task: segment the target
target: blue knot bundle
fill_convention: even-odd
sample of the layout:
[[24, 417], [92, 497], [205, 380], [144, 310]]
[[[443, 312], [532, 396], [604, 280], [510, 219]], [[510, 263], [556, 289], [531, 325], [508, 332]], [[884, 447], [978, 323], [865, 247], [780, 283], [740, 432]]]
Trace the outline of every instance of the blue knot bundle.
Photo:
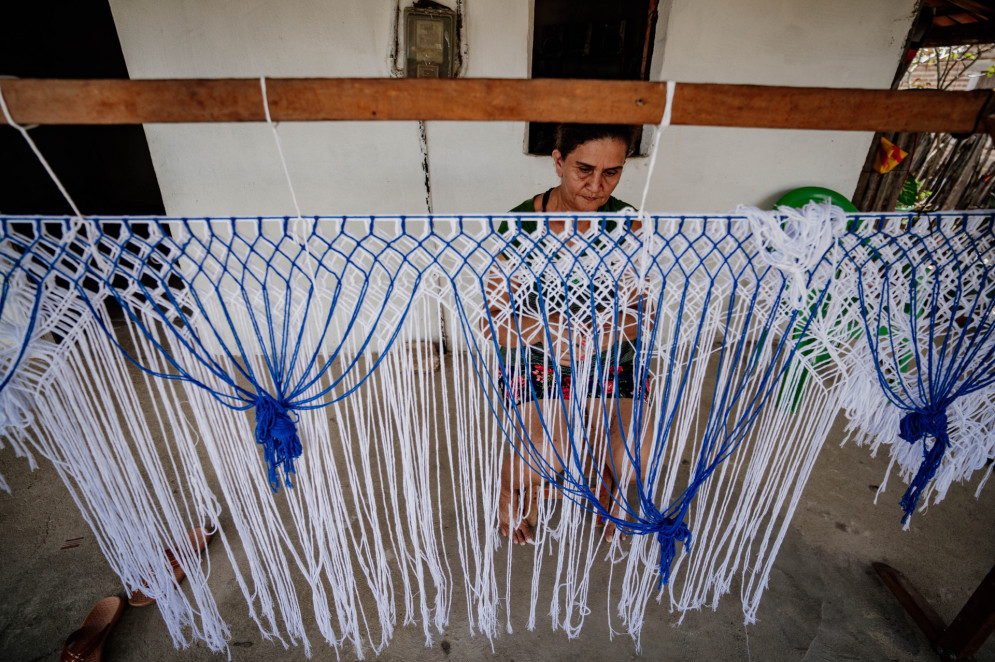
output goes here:
[[289, 474], [295, 474], [294, 460], [302, 454], [302, 446], [297, 432], [296, 425], [290, 414], [294, 407], [284, 401], [278, 401], [264, 392], [255, 402], [256, 425], [255, 434], [257, 443], [263, 446], [265, 459], [267, 466], [269, 483], [274, 492], [278, 492], [280, 483], [277, 468], [283, 467], [285, 486], [293, 488]]
[[669, 518], [665, 518], [658, 522], [655, 526], [657, 540], [660, 545], [661, 556], [660, 561], [660, 574], [658, 582], [658, 590], [662, 585], [669, 584], [671, 566], [676, 553], [675, 543], [683, 543], [686, 552], [690, 553], [690, 546], [692, 538], [692, 534], [683, 520], [676, 520]]
[[[919, 215], [892, 227], [885, 223], [848, 231], [844, 243], [845, 254], [840, 266], [854, 268], [864, 334], [883, 394], [891, 404], [905, 412], [900, 421], [899, 437], [912, 445], [923, 439], [922, 458], [901, 501], [903, 524], [907, 522], [950, 449], [947, 411], [952, 404], [978, 392], [980, 397], [957, 411], [981, 411], [995, 379], [995, 215], [980, 211], [977, 216]], [[953, 457], [950, 466], [966, 476], [972, 470]], [[933, 437], [932, 445], [924, 438]]]
[[902, 522], [905, 523], [917, 507], [922, 492], [935, 474], [941, 463], [949, 442], [947, 431], [947, 417], [945, 412], [921, 411], [911, 411], [900, 420], [900, 437], [908, 443], [913, 444], [928, 436], [934, 437], [935, 441], [928, 449], [924, 440], [923, 447], [923, 460], [901, 501], [904, 514]]

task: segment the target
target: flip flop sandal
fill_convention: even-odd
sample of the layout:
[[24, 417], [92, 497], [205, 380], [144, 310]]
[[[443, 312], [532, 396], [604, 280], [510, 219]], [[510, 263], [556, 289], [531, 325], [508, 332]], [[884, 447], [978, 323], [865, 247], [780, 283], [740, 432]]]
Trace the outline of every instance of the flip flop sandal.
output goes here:
[[[189, 531], [188, 534], [190, 541], [191, 547], [195, 549], [198, 555], [202, 553], [213, 536], [205, 532], [202, 528], [198, 527]], [[173, 572], [176, 583], [179, 584], [185, 577], [185, 572], [179, 564], [175, 554], [172, 550], [166, 550], [166, 557]], [[156, 602], [156, 599], [148, 596], [140, 590], [132, 593], [128, 600], [128, 604], [135, 607], [147, 606]], [[142, 583], [147, 586], [145, 582]]]
[[85, 619], [81, 627], [68, 636], [64, 644], [59, 662], [99, 662], [102, 658], [104, 644], [112, 628], [118, 621], [124, 609], [125, 601], [121, 596], [113, 596], [102, 599], [94, 606]]

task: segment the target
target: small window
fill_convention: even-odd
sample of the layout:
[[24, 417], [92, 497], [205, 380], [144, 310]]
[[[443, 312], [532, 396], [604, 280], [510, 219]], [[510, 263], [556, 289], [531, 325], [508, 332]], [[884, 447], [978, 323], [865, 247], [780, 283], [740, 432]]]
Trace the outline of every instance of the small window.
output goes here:
[[[626, 80], [648, 80], [656, 20], [658, 0], [621, 0], [613, 3], [601, 0], [535, 0], [532, 63], [532, 78], [560, 78]], [[532, 122], [528, 127], [528, 153], [548, 156], [553, 150], [555, 124]]]

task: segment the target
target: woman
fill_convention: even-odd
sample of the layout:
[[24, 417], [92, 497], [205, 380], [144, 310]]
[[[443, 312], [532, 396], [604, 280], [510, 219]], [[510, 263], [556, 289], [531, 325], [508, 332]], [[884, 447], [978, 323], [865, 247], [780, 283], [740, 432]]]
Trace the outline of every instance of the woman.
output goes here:
[[616, 125], [577, 125], [565, 124], [558, 127], [556, 133], [556, 147], [552, 154], [560, 184], [514, 208], [511, 212], [616, 212], [632, 206], [611, 196], [620, 179], [627, 156], [631, 153], [634, 140], [634, 129], [628, 126]]
[[[587, 352], [600, 355], [600, 369], [593, 368], [587, 379], [585, 418], [591, 447], [578, 454], [587, 465], [574, 469], [586, 476], [602, 472], [601, 505], [617, 516], [620, 511], [615, 478], [627, 471], [624, 441], [632, 418], [634, 396], [640, 398], [645, 391], [635, 387], [634, 364], [639, 312], [636, 305], [616, 304], [617, 287], [592, 298], [589, 282], [575, 287], [573, 295], [561, 290], [558, 295], [535, 278], [526, 286], [514, 274], [509, 278], [493, 278], [489, 284], [488, 303], [493, 318], [505, 320], [493, 328], [501, 350], [505, 374], [500, 381], [506, 397], [518, 404], [518, 437], [527, 437], [542, 456], [539, 461], [520, 448], [510, 451], [503, 462], [499, 506], [500, 532], [521, 545], [533, 540], [532, 528], [536, 518], [535, 501], [543, 476], [529, 465], [542, 462], [547, 475], [561, 471], [573, 461], [562, 402], [568, 403], [577, 382], [570, 365], [578, 365]], [[560, 125], [556, 135], [556, 148], [552, 154], [560, 184], [514, 208], [512, 212], [617, 212], [632, 206], [612, 197], [633, 144], [634, 127], [614, 125]], [[549, 219], [546, 228], [531, 220], [519, 221], [517, 234], [504, 222], [498, 229], [519, 252], [535, 252], [535, 242], [547, 242], [539, 248], [549, 258], [559, 250], [569, 257], [585, 254], [591, 246], [623, 241], [639, 228], [637, 220], [620, 227], [616, 221]], [[607, 540], [614, 538], [615, 526], [609, 522], [605, 534]], [[648, 445], [642, 452], [644, 464], [648, 453]]]

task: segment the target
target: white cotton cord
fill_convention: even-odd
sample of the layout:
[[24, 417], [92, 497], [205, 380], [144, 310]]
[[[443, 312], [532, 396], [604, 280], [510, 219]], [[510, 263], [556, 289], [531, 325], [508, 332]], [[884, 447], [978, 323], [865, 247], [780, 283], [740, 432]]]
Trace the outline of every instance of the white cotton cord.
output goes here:
[[[751, 486], [745, 493], [752, 496], [752, 500], [742, 499], [736, 506], [739, 534], [735, 548], [736, 557], [742, 565], [740, 591], [746, 625], [754, 623], [760, 600], [767, 586], [773, 565], [815, 463], [836, 418], [825, 413], [838, 411], [840, 394], [839, 385], [831, 380], [821, 380], [810, 373], [798, 412], [791, 412], [786, 403], [773, 403], [762, 414], [763, 419], [758, 427], [757, 446], [742, 449], [742, 456], [748, 458], [743, 480]], [[792, 379], [782, 382], [786, 387], [781, 393], [795, 394], [800, 386], [797, 372]], [[785, 439], [797, 440], [792, 444], [784, 444]]]
[[[26, 366], [36, 359], [35, 354], [43, 354], [51, 350], [42, 346], [51, 344], [41, 339], [42, 334], [48, 330], [37, 326], [44, 327], [45, 311], [40, 310], [46, 306], [39, 305], [38, 323], [32, 333], [28, 333], [34, 292], [28, 279], [23, 273], [13, 272], [6, 279], [7, 296], [0, 320], [0, 381], [10, 377], [10, 381], [0, 393], [0, 448], [4, 448], [2, 436], [9, 436], [17, 455], [25, 455], [16, 439], [27, 432], [33, 421], [33, 397], [30, 384], [19, 366]], [[38, 292], [36, 296], [42, 296], [42, 303], [46, 299], [43, 292]], [[3, 267], [9, 267], [5, 259]]]
[[77, 218], [82, 218], [82, 214], [69, 194], [29, 134], [27, 129], [14, 121], [9, 112], [2, 89], [2, 83], [0, 83], [0, 107], [8, 125], [20, 132], [33, 152], [36, 156], [71, 208]]
[[264, 109], [266, 120], [272, 131], [280, 159], [283, 170], [299, 221], [303, 222], [300, 207], [285, 158], [280, 139], [276, 128], [276, 124], [272, 120], [269, 107], [266, 83], [265, 77], [260, 77], [260, 85]]
[[980, 498], [981, 491], [995, 470], [995, 463], [990, 463], [987, 470], [979, 482], [974, 495], [976, 498]]
[[[62, 329], [66, 337], [39, 383], [37, 436], [32, 440], [41, 455], [52, 461], [95, 535], [102, 552], [129, 591], [140, 589], [156, 599], [175, 646], [186, 646], [198, 639], [205, 641], [213, 651], [223, 650], [230, 635], [217, 610], [201, 562], [210, 567], [209, 557], [193, 559], [186, 532], [189, 528], [206, 525], [205, 514], [217, 512], [216, 505], [193, 499], [186, 487], [203, 479], [195, 452], [166, 472], [158, 451], [172, 452], [172, 445], [164, 446], [148, 426], [144, 413], [148, 406], [128, 374], [133, 367], [100, 329], [90, 315], [82, 315]], [[189, 581], [181, 592], [172, 580], [172, 573], [149, 574], [149, 568], [163, 567], [166, 549], [175, 549]], [[191, 437], [181, 428], [173, 428], [171, 439], [182, 448]], [[170, 412], [176, 396], [150, 399], [151, 404]], [[158, 380], [159, 389], [174, 389], [174, 385]]]
[[33, 140], [30, 136], [27, 129], [14, 121], [10, 113], [3, 94], [2, 85], [0, 83], [0, 107], [8, 125], [14, 128], [20, 132], [34, 153], [73, 211], [75, 220], [64, 240], [65, 245], [73, 241], [83, 223], [83, 215]]
[[804, 305], [808, 297], [808, 277], [832, 245], [846, 229], [846, 214], [843, 209], [835, 205], [810, 202], [800, 209], [782, 206], [776, 211], [764, 211], [754, 207], [740, 205], [735, 212], [747, 217], [758, 249], [757, 255], [760, 260], [780, 270], [788, 277], [789, 283], [788, 295], [791, 305], [797, 309]]
[[664, 111], [660, 122], [654, 131], [654, 138], [647, 173], [640, 204], [638, 215], [640, 219], [648, 218], [645, 211], [648, 193], [656, 163], [660, 142], [662, 132], [670, 125], [672, 113], [673, 100], [676, 87], [676, 81], [667, 81], [666, 86], [666, 95]]
[[[666, 81], [665, 108], [659, 125], [655, 128], [652, 148], [637, 217], [644, 224], [648, 224], [650, 219], [646, 211], [647, 198], [656, 164], [662, 133], [670, 125], [672, 113], [673, 100], [676, 87], [676, 81]], [[643, 239], [640, 254], [640, 283], [645, 283], [650, 264], [650, 254], [648, 237], [654, 236], [654, 232], [642, 232]]]
[[[265, 77], [260, 77], [260, 86], [266, 121], [271, 129], [287, 184], [297, 216], [296, 221], [301, 226], [291, 233], [293, 239], [305, 252], [311, 267], [310, 274], [312, 278], [312, 283], [317, 284], [318, 262], [312, 254], [309, 245], [308, 236], [298, 199], [291, 178], [278, 132], [276, 123], [272, 120], [270, 111]], [[317, 218], [313, 218], [313, 231], [317, 230]]]
[[[26, 457], [29, 470], [36, 470], [38, 465], [31, 449], [33, 436], [30, 432], [36, 424], [35, 410], [37, 397], [45, 375], [51, 366], [61, 361], [62, 347], [46, 339], [53, 332], [61, 336], [71, 336], [71, 328], [90, 316], [81, 300], [71, 297], [52, 295], [50, 282], [39, 288], [33, 287], [24, 273], [15, 271], [9, 275], [6, 283], [8, 290], [0, 326], [0, 375], [10, 375], [10, 380], [0, 394], [0, 447], [9, 444], [17, 457]], [[31, 313], [31, 296], [37, 296], [37, 320], [29, 336], [27, 332]], [[16, 366], [21, 349], [25, 345], [24, 352]], [[16, 370], [12, 376], [10, 370]]]

